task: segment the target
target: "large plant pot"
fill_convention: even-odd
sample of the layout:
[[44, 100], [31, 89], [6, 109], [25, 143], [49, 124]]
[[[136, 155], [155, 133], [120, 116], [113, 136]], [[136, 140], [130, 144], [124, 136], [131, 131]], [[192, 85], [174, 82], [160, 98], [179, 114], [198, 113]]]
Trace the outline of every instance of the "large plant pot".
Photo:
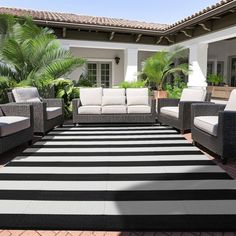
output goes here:
[[167, 91], [162, 91], [154, 90], [154, 98], [156, 99], [163, 98], [167, 98], [168, 94], [167, 95]]

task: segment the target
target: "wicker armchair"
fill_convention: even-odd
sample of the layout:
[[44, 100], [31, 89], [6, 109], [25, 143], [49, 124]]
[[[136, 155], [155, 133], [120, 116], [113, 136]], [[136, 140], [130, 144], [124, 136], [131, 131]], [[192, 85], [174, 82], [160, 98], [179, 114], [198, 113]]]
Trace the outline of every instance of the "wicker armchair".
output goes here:
[[40, 98], [38, 92], [36, 88], [17, 88], [19, 89], [15, 89], [11, 92], [8, 92], [8, 98], [10, 102], [15, 102], [19, 104], [29, 104], [33, 106], [34, 120], [34, 133], [40, 133], [44, 135], [47, 132], [52, 129], [56, 126], [61, 126], [64, 122], [64, 103], [63, 99], [44, 99]]
[[158, 110], [157, 117], [159, 122], [164, 124], [169, 125], [177, 129], [182, 133], [189, 132], [191, 129], [191, 105], [195, 103], [202, 103], [210, 100], [211, 94], [206, 92], [205, 90], [189, 89], [184, 89], [182, 94], [181, 99], [174, 99], [168, 98], [158, 99], [158, 104], [157, 108]]
[[194, 143], [198, 143], [208, 149], [217, 154], [221, 157], [223, 163], [226, 163], [228, 158], [236, 158], [236, 89], [231, 94], [230, 98], [226, 106], [218, 104], [192, 104], [192, 123], [191, 121], [192, 138]]
[[7, 104], [2, 105], [1, 103], [0, 108], [0, 154], [9, 150], [15, 147], [24, 143], [29, 142], [29, 144], [31, 144], [33, 137], [33, 108], [29, 105]]

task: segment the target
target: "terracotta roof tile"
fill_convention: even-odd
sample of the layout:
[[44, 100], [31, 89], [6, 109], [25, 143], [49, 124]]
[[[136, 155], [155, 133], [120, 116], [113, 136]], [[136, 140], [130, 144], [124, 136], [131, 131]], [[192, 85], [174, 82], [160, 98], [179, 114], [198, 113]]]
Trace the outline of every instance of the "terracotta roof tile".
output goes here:
[[194, 14], [174, 23], [170, 25], [165, 24], [151, 23], [144, 22], [132, 20], [118, 19], [117, 18], [99, 17], [82, 15], [78, 15], [69, 13], [59, 13], [53, 12], [24, 9], [0, 7], [0, 14], [12, 14], [18, 16], [30, 16], [36, 20], [43, 20], [47, 21], [60, 22], [76, 24], [81, 24], [94, 25], [103, 26], [118, 27], [130, 29], [135, 29], [155, 31], [164, 31], [175, 27], [184, 23], [192, 20], [200, 16], [210, 12], [225, 5], [236, 1], [236, 0], [221, 0], [221, 1], [202, 10]]

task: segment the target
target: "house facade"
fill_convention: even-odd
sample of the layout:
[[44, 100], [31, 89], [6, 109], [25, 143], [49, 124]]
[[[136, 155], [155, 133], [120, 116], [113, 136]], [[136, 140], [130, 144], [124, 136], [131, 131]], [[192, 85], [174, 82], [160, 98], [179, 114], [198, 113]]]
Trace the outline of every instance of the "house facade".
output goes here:
[[[11, 8], [0, 7], [0, 15], [5, 13], [20, 16], [31, 16], [38, 25], [53, 28], [61, 42], [63, 47], [71, 50], [74, 55], [85, 58], [88, 62], [86, 68], [89, 76], [97, 85], [107, 87], [112, 87], [117, 85], [123, 81], [132, 81], [137, 80], [137, 73], [141, 70], [143, 61], [158, 51], [179, 45], [186, 47], [189, 53], [188, 59], [190, 66], [191, 72], [188, 77], [188, 87], [207, 87], [206, 79], [207, 73], [221, 74], [224, 78], [225, 85], [236, 86], [236, 0], [224, 0], [180, 21], [170, 25], [149, 23], [111, 18], [86, 16], [70, 14]], [[74, 80], [79, 80], [82, 70], [81, 68], [71, 73], [70, 78]]]

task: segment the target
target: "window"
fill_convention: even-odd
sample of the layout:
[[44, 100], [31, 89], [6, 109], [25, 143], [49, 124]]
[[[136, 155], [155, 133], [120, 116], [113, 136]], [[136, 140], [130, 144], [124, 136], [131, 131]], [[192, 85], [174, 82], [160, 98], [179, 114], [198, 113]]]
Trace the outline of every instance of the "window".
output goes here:
[[88, 68], [88, 78], [91, 82], [92, 80], [93, 85], [98, 86], [105, 87], [103, 88], [108, 88], [112, 86], [111, 82], [112, 66], [110, 62], [90, 62], [87, 64]]

